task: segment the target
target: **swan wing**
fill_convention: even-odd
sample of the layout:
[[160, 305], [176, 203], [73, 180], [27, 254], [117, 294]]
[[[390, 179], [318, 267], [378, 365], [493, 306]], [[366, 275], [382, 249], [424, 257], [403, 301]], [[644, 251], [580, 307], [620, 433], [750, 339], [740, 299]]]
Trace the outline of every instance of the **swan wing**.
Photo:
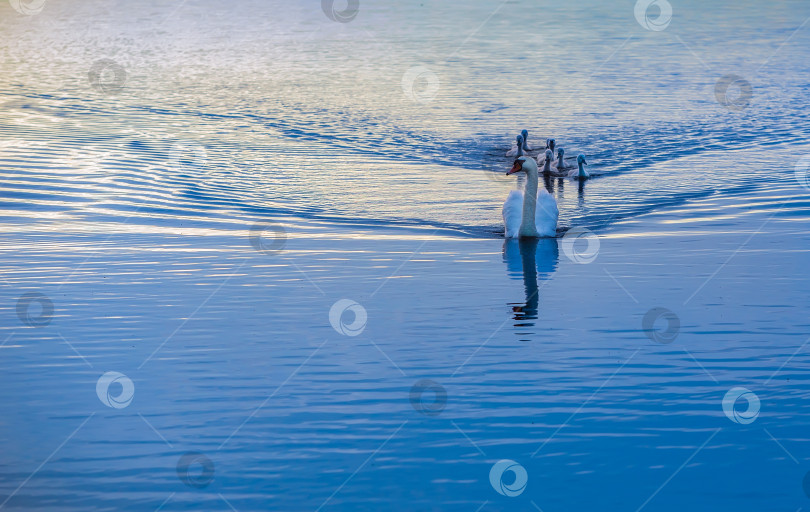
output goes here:
[[557, 202], [553, 196], [542, 186], [538, 194], [537, 207], [535, 214], [537, 231], [543, 237], [555, 237], [559, 213]]
[[502, 212], [505, 230], [505, 238], [517, 238], [522, 222], [522, 212], [524, 199], [524, 195], [522, 190], [515, 189], [510, 191], [509, 195], [504, 203]]

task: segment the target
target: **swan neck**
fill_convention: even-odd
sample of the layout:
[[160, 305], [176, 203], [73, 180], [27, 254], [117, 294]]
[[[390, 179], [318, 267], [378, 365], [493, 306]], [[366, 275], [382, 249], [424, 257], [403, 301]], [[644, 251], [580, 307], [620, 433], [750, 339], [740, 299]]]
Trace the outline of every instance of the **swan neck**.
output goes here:
[[527, 172], [527, 179], [524, 191], [523, 214], [520, 231], [522, 235], [531, 236], [536, 236], [537, 231], [536, 227], [535, 216], [537, 204], [538, 176], [536, 168]]

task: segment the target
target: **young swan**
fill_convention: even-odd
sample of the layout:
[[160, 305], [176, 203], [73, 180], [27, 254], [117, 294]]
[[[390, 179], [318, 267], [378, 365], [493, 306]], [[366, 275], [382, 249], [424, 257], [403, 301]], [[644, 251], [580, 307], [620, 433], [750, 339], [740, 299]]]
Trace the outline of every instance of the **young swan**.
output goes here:
[[550, 138], [546, 140], [546, 149], [547, 149], [551, 150], [553, 155], [553, 153], [556, 145], [556, 141], [554, 138]]
[[516, 138], [516, 143], [506, 154], [507, 157], [519, 157], [524, 155], [524, 147], [525, 143], [524, 139], [522, 135], [518, 135]]
[[537, 162], [538, 166], [543, 165], [543, 174], [551, 174], [550, 165], [553, 159], [553, 154], [550, 149], [546, 149], [543, 155], [543, 159], [539, 153], [537, 157]]
[[564, 160], [564, 149], [562, 148], [558, 148], [557, 154], [558, 154], [556, 165], [557, 170], [560, 171], [564, 169], [569, 168], [565, 165]]
[[588, 172], [584, 170], [583, 165], [588, 165], [585, 158], [585, 154], [579, 154], [577, 157], [578, 170], [573, 170], [569, 175], [570, 178], [584, 180], [589, 178], [590, 176]]
[[521, 131], [521, 134], [523, 138], [523, 150], [527, 152], [532, 150], [532, 149], [528, 144], [528, 131], [525, 129]]
[[515, 160], [507, 175], [524, 172], [527, 176], [524, 190], [511, 190], [504, 204], [502, 209], [506, 238], [549, 237], [556, 237], [556, 228], [559, 214], [556, 200], [546, 191], [545, 187], [540, 187], [538, 195], [538, 168], [534, 160], [530, 157], [523, 156]]

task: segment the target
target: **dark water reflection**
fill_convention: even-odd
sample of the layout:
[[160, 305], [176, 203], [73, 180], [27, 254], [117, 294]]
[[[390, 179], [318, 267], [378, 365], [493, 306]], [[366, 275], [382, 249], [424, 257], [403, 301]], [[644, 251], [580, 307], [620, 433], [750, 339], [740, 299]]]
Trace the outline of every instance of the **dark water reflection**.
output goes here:
[[539, 291], [538, 280], [548, 280], [556, 270], [559, 259], [559, 251], [558, 240], [553, 238], [525, 238], [505, 240], [503, 247], [503, 259], [507, 266], [507, 271], [511, 279], [522, 279], [524, 284], [525, 299], [523, 303], [509, 303], [514, 313], [515, 326], [534, 326], [533, 320], [538, 319], [539, 301]]

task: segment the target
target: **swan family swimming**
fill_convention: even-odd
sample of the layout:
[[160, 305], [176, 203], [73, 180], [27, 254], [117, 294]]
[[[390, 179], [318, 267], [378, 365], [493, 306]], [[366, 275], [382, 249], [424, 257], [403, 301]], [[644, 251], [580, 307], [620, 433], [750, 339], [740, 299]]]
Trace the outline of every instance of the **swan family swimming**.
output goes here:
[[[527, 175], [524, 190], [517, 189], [510, 191], [502, 210], [506, 238], [531, 238], [556, 236], [556, 228], [559, 215], [558, 205], [555, 199], [544, 187], [538, 188], [540, 165], [544, 176], [565, 177], [578, 180], [587, 180], [590, 176], [583, 166], [588, 165], [584, 154], [579, 154], [576, 159], [577, 169], [564, 163], [564, 149], [556, 145], [556, 140], [552, 138], [547, 139], [545, 148], [534, 158], [528, 155], [530, 148], [527, 141], [529, 131], [523, 130], [516, 138], [515, 144], [505, 155], [509, 157], [516, 157], [512, 167], [506, 174], [510, 175], [523, 172]], [[554, 159], [554, 148], [557, 147], [557, 160]], [[552, 163], [556, 169], [552, 171]]]

